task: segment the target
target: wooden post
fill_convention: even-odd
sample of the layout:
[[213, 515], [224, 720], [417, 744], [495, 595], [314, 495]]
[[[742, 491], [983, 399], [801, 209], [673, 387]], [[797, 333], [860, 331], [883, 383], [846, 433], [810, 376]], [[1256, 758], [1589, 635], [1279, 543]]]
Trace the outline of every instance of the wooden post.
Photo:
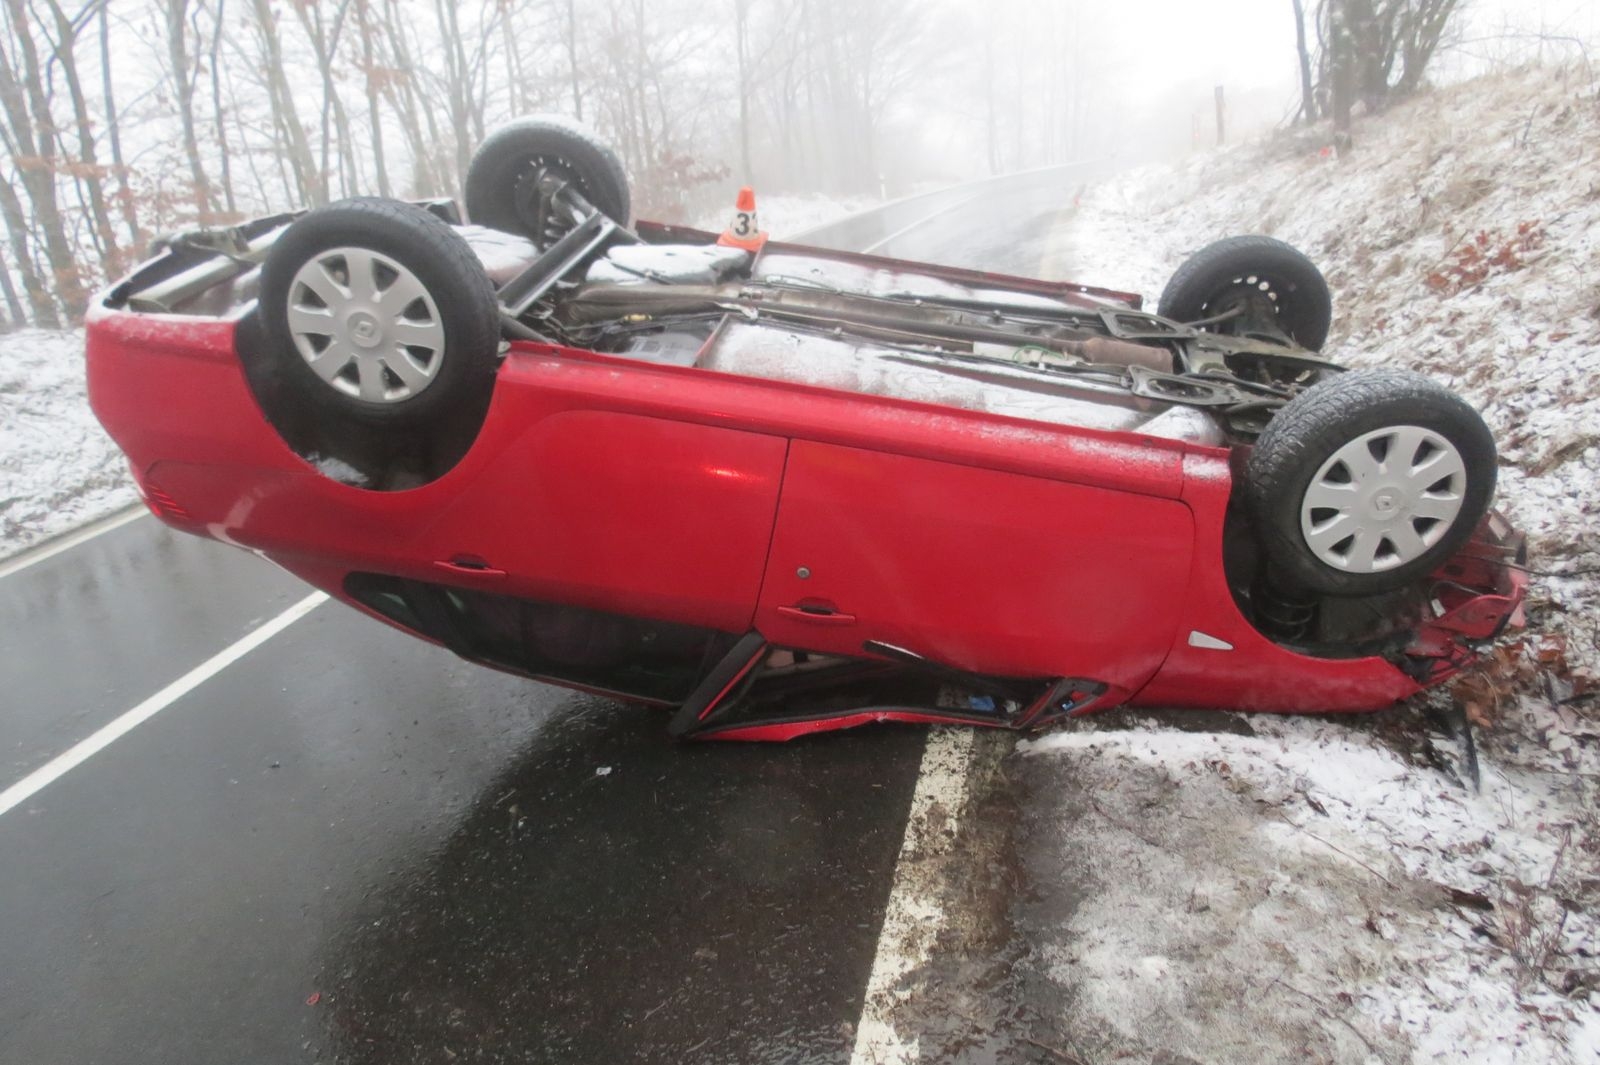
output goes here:
[[1222, 146], [1225, 142], [1225, 120], [1224, 89], [1223, 85], [1216, 85], [1215, 90], [1215, 109], [1217, 145]]

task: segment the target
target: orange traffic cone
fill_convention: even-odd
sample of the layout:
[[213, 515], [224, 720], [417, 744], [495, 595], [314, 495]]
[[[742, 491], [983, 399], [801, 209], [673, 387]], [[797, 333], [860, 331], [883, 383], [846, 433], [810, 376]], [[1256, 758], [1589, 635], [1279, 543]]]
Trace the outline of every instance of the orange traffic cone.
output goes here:
[[738, 247], [754, 252], [761, 249], [768, 239], [767, 234], [761, 231], [759, 226], [753, 189], [747, 186], [740, 189], [736, 201], [736, 206], [729, 225], [719, 237], [718, 245]]

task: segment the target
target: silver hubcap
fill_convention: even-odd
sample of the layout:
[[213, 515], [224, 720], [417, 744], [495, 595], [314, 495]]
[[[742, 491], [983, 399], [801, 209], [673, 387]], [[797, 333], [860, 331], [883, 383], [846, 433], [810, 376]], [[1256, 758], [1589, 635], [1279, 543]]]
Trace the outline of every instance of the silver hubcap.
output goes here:
[[435, 381], [445, 357], [445, 337], [437, 306], [419, 279], [407, 268], [385, 255], [363, 248], [345, 247], [326, 250], [304, 264], [291, 280], [287, 310], [290, 333], [299, 353], [322, 380], [346, 395], [371, 403], [397, 403], [414, 397]]
[[1466, 484], [1465, 464], [1455, 446], [1438, 433], [1416, 426], [1400, 426], [1368, 432], [1339, 448], [1319, 469], [1306, 489], [1300, 512], [1302, 535], [1319, 560], [1335, 568], [1354, 573], [1374, 573], [1399, 567], [1420, 557], [1447, 534], [1461, 511]]

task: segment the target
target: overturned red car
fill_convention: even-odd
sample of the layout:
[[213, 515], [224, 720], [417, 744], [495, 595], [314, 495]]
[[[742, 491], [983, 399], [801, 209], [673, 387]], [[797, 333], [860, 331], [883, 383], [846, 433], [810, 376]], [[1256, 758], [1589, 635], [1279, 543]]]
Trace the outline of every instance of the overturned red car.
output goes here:
[[577, 125], [535, 118], [500, 129], [476, 153], [465, 189], [466, 225], [456, 204], [361, 199], [173, 237], [95, 303], [88, 325], [89, 392], [96, 414], [126, 453], [148, 506], [172, 527], [251, 549], [370, 615], [493, 668], [673, 709], [671, 731], [682, 736], [771, 740], [882, 720], [1029, 727], [1119, 704], [1283, 711], [1375, 710], [1451, 676], [1517, 616], [1525, 588], [1521, 538], [1492, 510], [1495, 446], [1478, 413], [1442, 387], [1402, 370], [1346, 371], [1319, 356], [1332, 312], [1322, 275], [1294, 248], [1260, 236], [1218, 241], [1182, 265], [1151, 314], [1130, 294], [641, 223], [630, 230], [626, 177], [614, 153]]

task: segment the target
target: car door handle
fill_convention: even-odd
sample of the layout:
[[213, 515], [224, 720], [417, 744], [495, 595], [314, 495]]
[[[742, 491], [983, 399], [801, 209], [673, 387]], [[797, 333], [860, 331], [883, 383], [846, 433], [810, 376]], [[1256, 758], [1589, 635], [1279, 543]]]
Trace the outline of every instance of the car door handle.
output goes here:
[[454, 575], [494, 579], [506, 577], [506, 571], [489, 566], [485, 561], [468, 556], [458, 556], [448, 560], [438, 560], [433, 563], [435, 567], [446, 571]]
[[828, 625], [853, 625], [857, 620], [856, 615], [840, 612], [827, 606], [797, 606], [783, 605], [776, 608], [779, 615], [788, 619]]

